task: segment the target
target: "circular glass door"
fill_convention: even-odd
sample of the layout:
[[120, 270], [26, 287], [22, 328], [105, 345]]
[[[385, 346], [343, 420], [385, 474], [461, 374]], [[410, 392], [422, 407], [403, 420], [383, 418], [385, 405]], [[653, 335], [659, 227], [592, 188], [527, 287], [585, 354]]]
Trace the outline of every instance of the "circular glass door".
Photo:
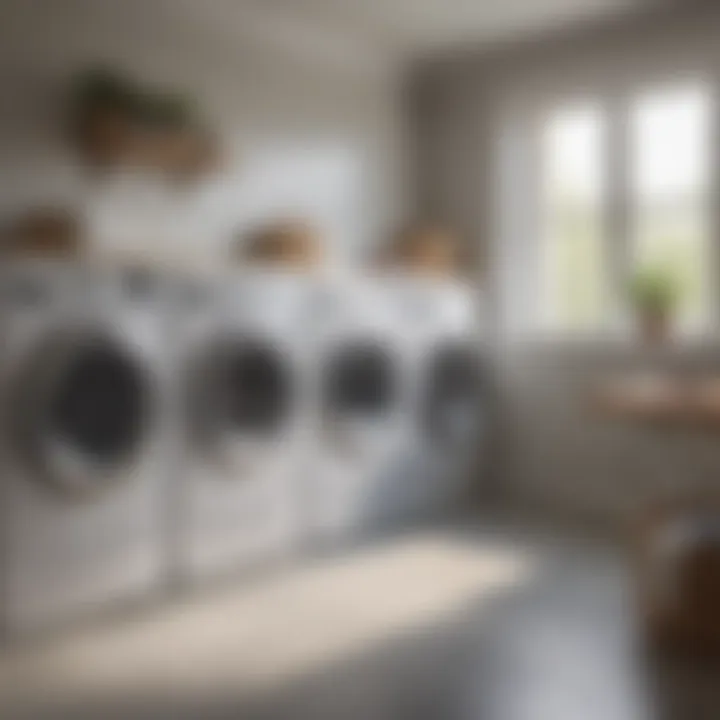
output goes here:
[[324, 389], [324, 407], [327, 413], [336, 418], [358, 419], [371, 418], [383, 414], [391, 408], [396, 398], [396, 379], [392, 358], [388, 348], [380, 344], [363, 342], [350, 342], [330, 356], [325, 368]]
[[18, 445], [45, 481], [66, 489], [89, 491], [113, 484], [122, 472], [127, 479], [132, 474], [128, 471], [137, 461], [141, 454], [152, 404], [153, 382], [146, 358], [142, 358], [120, 338], [100, 335], [59, 338], [39, 349], [26, 365], [24, 374], [17, 386], [15, 428]]
[[478, 424], [483, 393], [478, 355], [469, 347], [461, 346], [447, 346], [435, 350], [428, 359], [425, 391], [421, 405], [421, 422], [427, 435], [436, 442], [449, 445], [471, 439]]
[[199, 368], [192, 422], [195, 428], [195, 440], [207, 450], [217, 451], [230, 438], [247, 440], [273, 437], [282, 431], [290, 417], [294, 391], [292, 375], [285, 355], [269, 341], [240, 338], [219, 340], [206, 354], [205, 360]]

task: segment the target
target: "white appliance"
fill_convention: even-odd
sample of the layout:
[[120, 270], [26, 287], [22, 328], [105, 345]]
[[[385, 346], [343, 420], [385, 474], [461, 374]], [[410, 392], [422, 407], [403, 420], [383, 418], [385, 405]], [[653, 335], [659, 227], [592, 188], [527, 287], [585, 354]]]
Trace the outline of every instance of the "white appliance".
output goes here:
[[467, 501], [472, 485], [483, 463], [485, 432], [489, 413], [490, 393], [489, 363], [485, 353], [482, 324], [474, 291], [457, 279], [397, 278], [390, 280], [396, 289], [396, 302], [400, 307], [402, 333], [411, 350], [413, 374], [412, 396], [413, 429], [406, 457], [407, 465], [401, 476], [407, 483], [407, 488], [400, 488], [400, 503], [409, 514], [433, 514]]
[[186, 436], [174, 505], [173, 562], [176, 576], [181, 583], [192, 583], [213, 575], [255, 565], [291, 553], [301, 538], [301, 472], [309, 447], [308, 401], [313, 346], [306, 314], [310, 279], [292, 272], [245, 270], [229, 276], [190, 281], [181, 300], [174, 345], [180, 361]]
[[161, 280], [141, 271], [111, 271], [61, 264], [24, 263], [4, 268], [0, 274], [0, 392], [2, 401], [0, 510], [2, 538], [0, 620], [8, 633], [30, 630], [122, 600], [142, 598], [162, 582], [165, 568], [164, 516], [170, 434], [165, 405], [168, 370], [164, 293]]
[[326, 285], [326, 311], [318, 325], [318, 344], [321, 354], [318, 387], [318, 421], [316, 453], [310, 480], [311, 526], [315, 539], [327, 545], [354, 541], [384, 521], [393, 501], [401, 459], [406, 448], [411, 425], [411, 375], [406, 371], [408, 345], [404, 343], [398, 330], [395, 307], [384, 285], [371, 278], [341, 278]]

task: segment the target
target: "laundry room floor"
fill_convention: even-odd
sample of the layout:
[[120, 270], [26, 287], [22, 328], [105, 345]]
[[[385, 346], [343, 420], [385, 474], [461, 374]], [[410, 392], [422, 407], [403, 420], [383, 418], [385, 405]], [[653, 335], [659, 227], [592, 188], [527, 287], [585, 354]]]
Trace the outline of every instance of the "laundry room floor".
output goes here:
[[117, 718], [317, 720], [455, 720], [643, 720], [656, 717], [694, 720], [719, 717], [720, 699], [711, 683], [687, 693], [687, 677], [678, 683], [678, 671], [660, 677], [639, 659], [622, 555], [604, 544], [508, 526], [475, 523], [461, 527], [416, 531], [337, 557], [320, 559], [168, 603], [145, 608], [115, 622], [94, 623], [45, 640], [15, 646], [0, 658], [0, 718], [11, 720], [30, 718]]

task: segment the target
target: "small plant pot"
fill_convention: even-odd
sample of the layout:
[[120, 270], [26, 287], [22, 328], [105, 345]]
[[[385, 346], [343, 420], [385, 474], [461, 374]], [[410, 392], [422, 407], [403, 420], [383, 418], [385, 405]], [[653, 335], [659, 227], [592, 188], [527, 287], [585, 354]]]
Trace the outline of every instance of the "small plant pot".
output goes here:
[[664, 344], [669, 340], [672, 333], [672, 315], [667, 311], [656, 309], [646, 309], [640, 308], [638, 311], [638, 323], [640, 335], [645, 344], [654, 345]]
[[218, 155], [214, 139], [194, 128], [185, 128], [178, 127], [150, 131], [145, 134], [143, 146], [144, 165], [158, 170], [171, 179], [178, 181], [189, 181], [210, 173], [217, 168]]
[[172, 181], [191, 181], [219, 169], [220, 151], [216, 138], [199, 125], [193, 105], [185, 96], [146, 88], [114, 69], [96, 67], [83, 72], [75, 80], [68, 107], [71, 135], [77, 151], [86, 164], [99, 170], [109, 170], [130, 167], [158, 171]]
[[95, 167], [104, 168], [116, 167], [123, 164], [131, 153], [135, 136], [135, 128], [130, 116], [113, 108], [96, 107], [85, 111], [84, 115], [78, 125], [77, 142], [81, 153], [87, 163]]

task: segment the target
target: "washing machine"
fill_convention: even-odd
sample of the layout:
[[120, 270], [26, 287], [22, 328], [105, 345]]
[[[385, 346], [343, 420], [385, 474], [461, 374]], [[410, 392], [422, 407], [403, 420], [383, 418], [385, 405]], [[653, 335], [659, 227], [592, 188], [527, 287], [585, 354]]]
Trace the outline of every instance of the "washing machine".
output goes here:
[[407, 363], [409, 346], [400, 335], [394, 299], [385, 284], [372, 277], [343, 278], [329, 283], [325, 289], [327, 313], [317, 324], [321, 356], [317, 398], [317, 452], [311, 477], [312, 523], [315, 541], [331, 547], [359, 541], [379, 528], [389, 519], [397, 490], [398, 476], [405, 468], [401, 463], [412, 427], [411, 378]]
[[29, 631], [121, 601], [143, 598], [161, 586], [166, 568], [166, 550], [164, 529], [170, 438], [166, 401], [168, 359], [162, 282], [143, 270], [110, 271], [63, 264], [22, 263], [4, 267], [0, 273], [0, 394], [2, 413], [0, 440], [0, 530], [2, 534], [0, 620], [8, 633]]
[[307, 310], [310, 282], [307, 276], [289, 271], [247, 270], [228, 275], [188, 280], [181, 303], [174, 342], [179, 362], [185, 441], [174, 508], [175, 521], [173, 563], [176, 580], [189, 584], [279, 560], [295, 552], [302, 535], [302, 499], [301, 476], [309, 449], [308, 402], [313, 361], [312, 329]]
[[409, 487], [400, 490], [400, 503], [409, 515], [433, 515], [461, 505], [469, 500], [475, 483], [479, 482], [484, 463], [492, 400], [489, 355], [484, 336], [480, 302], [474, 290], [460, 280], [448, 279], [396, 277], [393, 281], [396, 290], [403, 335], [410, 348], [412, 383], [412, 410], [414, 430], [411, 435], [406, 457], [407, 470], [400, 475]]

